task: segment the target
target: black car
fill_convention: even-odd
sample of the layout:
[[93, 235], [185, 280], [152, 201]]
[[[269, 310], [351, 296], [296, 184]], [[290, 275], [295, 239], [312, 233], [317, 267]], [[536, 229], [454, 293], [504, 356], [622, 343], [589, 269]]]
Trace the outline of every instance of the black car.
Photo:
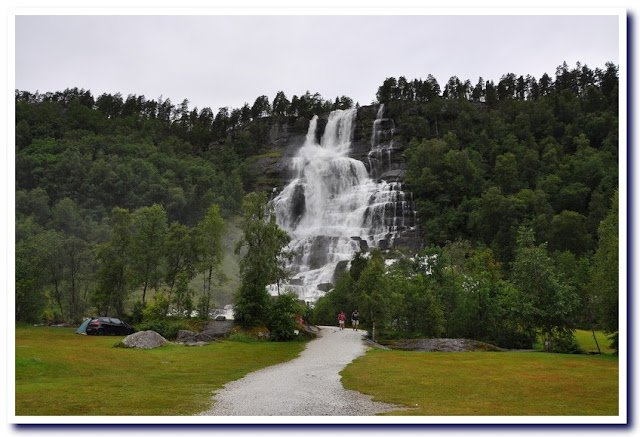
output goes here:
[[91, 319], [86, 328], [86, 335], [127, 335], [131, 334], [135, 331], [132, 326], [116, 318], [104, 317], [98, 317], [100, 318]]

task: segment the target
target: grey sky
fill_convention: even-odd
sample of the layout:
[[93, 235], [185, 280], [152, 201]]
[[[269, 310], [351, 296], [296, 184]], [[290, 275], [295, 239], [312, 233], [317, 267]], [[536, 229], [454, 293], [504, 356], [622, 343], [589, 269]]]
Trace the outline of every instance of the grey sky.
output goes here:
[[454, 75], [475, 85], [480, 77], [497, 81], [506, 73], [539, 77], [546, 72], [553, 77], [556, 67], [566, 61], [572, 68], [577, 61], [596, 69], [610, 61], [618, 64], [619, 29], [617, 16], [561, 15], [479, 16], [371, 16], [206, 16], [42, 16], [16, 15], [16, 89], [31, 91], [59, 91], [69, 87], [88, 88], [96, 97], [104, 92], [143, 95], [149, 99], [170, 98], [175, 105], [188, 98], [190, 108], [240, 107], [245, 102], [252, 104], [259, 95], [267, 95], [271, 101], [280, 89], [289, 97], [317, 91], [327, 100], [345, 94], [363, 105], [371, 103], [378, 88], [386, 77], [426, 78], [431, 73], [442, 86]]

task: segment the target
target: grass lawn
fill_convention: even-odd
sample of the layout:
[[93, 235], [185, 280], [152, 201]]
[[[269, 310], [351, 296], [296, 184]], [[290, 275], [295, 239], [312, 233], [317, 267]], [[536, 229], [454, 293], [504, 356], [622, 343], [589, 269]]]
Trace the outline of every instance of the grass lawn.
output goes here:
[[192, 415], [210, 408], [212, 392], [228, 382], [242, 377], [252, 371], [295, 358], [306, 347], [304, 342], [253, 342], [249, 343], [226, 341], [215, 343], [202, 347], [191, 347], [172, 345], [150, 350], [113, 348], [124, 337], [100, 337], [76, 335], [74, 329], [38, 327], [16, 327], [16, 416], [37, 415]]
[[601, 353], [612, 354], [616, 351], [609, 346], [612, 342], [607, 335], [600, 331], [596, 331], [597, 344], [593, 337], [592, 331], [580, 330], [576, 330], [574, 333], [577, 341], [582, 349], [586, 352], [598, 353], [598, 346], [599, 346]]
[[344, 386], [373, 396], [374, 400], [403, 405], [414, 409], [389, 413], [397, 415], [510, 415], [542, 416], [573, 415], [618, 415], [618, 357], [610, 355], [568, 355], [537, 352], [472, 352], [450, 353], [390, 351], [375, 349], [358, 358], [341, 373]]

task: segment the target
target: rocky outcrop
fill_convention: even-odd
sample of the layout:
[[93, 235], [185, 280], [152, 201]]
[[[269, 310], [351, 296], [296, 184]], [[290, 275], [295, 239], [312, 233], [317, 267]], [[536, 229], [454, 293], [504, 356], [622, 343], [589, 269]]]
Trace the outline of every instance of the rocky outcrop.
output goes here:
[[393, 342], [388, 346], [392, 349], [411, 351], [432, 352], [481, 352], [493, 351], [498, 352], [504, 350], [498, 347], [484, 342], [467, 339], [458, 339], [437, 338], [433, 339], [421, 339], [399, 340]]
[[210, 321], [202, 331], [196, 333], [188, 330], [179, 330], [176, 340], [176, 343], [191, 346], [201, 346], [216, 341], [218, 341], [228, 335], [233, 325], [233, 321], [219, 321]]

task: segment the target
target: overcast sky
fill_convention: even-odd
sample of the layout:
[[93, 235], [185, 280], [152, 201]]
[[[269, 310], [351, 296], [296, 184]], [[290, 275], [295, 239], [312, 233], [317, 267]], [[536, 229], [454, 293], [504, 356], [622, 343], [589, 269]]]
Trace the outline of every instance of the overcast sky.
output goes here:
[[168, 98], [176, 105], [188, 98], [190, 109], [208, 107], [216, 112], [219, 107], [239, 108], [246, 102], [252, 104], [259, 95], [267, 95], [271, 101], [280, 89], [289, 97], [317, 91], [327, 100], [344, 94], [363, 105], [372, 103], [378, 88], [387, 77], [425, 78], [431, 73], [442, 86], [454, 75], [475, 85], [480, 77], [497, 82], [506, 73], [539, 77], [546, 72], [553, 77], [557, 66], [566, 61], [571, 68], [578, 61], [592, 68], [603, 68], [606, 62], [619, 63], [619, 28], [617, 15], [572, 15], [468, 16], [407, 15], [307, 16], [221, 16], [209, 15], [187, 16], [111, 16], [17, 15], [16, 20], [15, 44], [16, 50], [15, 85], [18, 90], [47, 92], [73, 87], [88, 89], [97, 97], [103, 92], [142, 95], [149, 99]]

